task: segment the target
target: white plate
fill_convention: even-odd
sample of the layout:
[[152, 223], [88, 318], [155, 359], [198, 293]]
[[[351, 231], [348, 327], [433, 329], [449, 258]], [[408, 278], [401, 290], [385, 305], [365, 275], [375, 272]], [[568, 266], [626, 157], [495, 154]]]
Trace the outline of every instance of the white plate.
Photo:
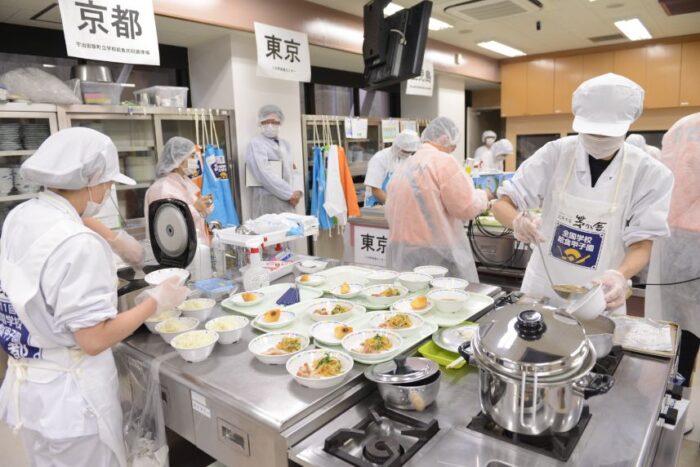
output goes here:
[[[352, 314], [354, 305], [348, 301], [332, 299], [328, 299], [327, 301], [313, 304], [306, 310], [314, 321], [319, 321], [342, 320]], [[332, 309], [337, 305], [341, 305], [349, 309], [344, 313], [332, 315], [320, 315], [314, 312], [324, 307], [328, 310]]]
[[417, 273], [426, 274], [431, 276], [434, 278], [443, 277], [447, 275], [449, 269], [440, 266], [425, 265], [427, 266], [421, 266], [415, 267], [413, 271]]
[[[383, 284], [381, 285], [376, 285], [368, 287], [363, 290], [363, 296], [368, 303], [378, 306], [388, 307], [405, 297], [409, 293], [406, 287], [398, 285]], [[373, 295], [387, 290], [385, 289], [390, 288], [396, 289], [399, 293], [399, 295], [390, 297], [377, 297]]]
[[[390, 331], [378, 329], [367, 329], [365, 330], [357, 331], [350, 334], [343, 339], [341, 343], [342, 347], [353, 357], [371, 361], [375, 361], [382, 360], [400, 351], [402, 339], [397, 333]], [[368, 354], [357, 350], [362, 347], [362, 343], [367, 339], [377, 335], [387, 336], [391, 343], [391, 348], [382, 352]]]
[[335, 328], [338, 326], [348, 325], [347, 323], [336, 321], [323, 321], [315, 323], [310, 329], [310, 332], [315, 341], [323, 344], [336, 346], [341, 344], [341, 341], [335, 337]]
[[[349, 355], [344, 352], [329, 350], [309, 350], [297, 354], [290, 358], [286, 364], [286, 368], [289, 374], [301, 385], [314, 389], [323, 389], [335, 386], [343, 382], [354, 365], [354, 361]], [[335, 376], [329, 377], [313, 378], [301, 377], [297, 375], [298, 370], [306, 363], [311, 366], [315, 360], [322, 358], [327, 355], [331, 356], [340, 360], [342, 370], [340, 374]]]
[[187, 270], [178, 268], [167, 268], [154, 271], [146, 275], [144, 279], [146, 283], [152, 286], [156, 286], [159, 285], [171, 277], [175, 276], [180, 279], [180, 285], [184, 285], [186, 281], [190, 274]]
[[414, 313], [420, 315], [427, 313], [433, 309], [433, 304], [428, 298], [428, 303], [426, 307], [421, 309], [415, 309], [411, 306], [411, 302], [418, 297], [414, 297], [401, 300], [395, 303], [391, 307], [391, 311], [398, 311], [408, 313]]
[[278, 321], [271, 323], [265, 322], [263, 318], [264, 314], [259, 315], [254, 321], [257, 325], [263, 328], [268, 329], [278, 329], [284, 327], [293, 322], [296, 318], [296, 314], [287, 310], [281, 309], [280, 317]]
[[[304, 350], [309, 346], [310, 340], [308, 337], [297, 333], [280, 331], [273, 332], [259, 336], [250, 341], [248, 348], [250, 352], [254, 354], [257, 359], [263, 363], [268, 364], [285, 364], [290, 357]], [[281, 355], [265, 355], [264, 352], [276, 346], [284, 337], [300, 338], [301, 344], [299, 351]]]
[[[385, 329], [396, 333], [401, 336], [409, 335], [415, 332], [423, 326], [424, 322], [423, 318], [413, 313], [407, 313], [390, 311], [388, 312], [377, 312], [371, 313], [371, 317], [369, 322], [371, 327], [378, 329]], [[412, 323], [411, 327], [401, 329], [393, 328], [388, 328], [382, 327], [382, 323], [398, 314], [405, 314], [411, 319]]]
[[459, 290], [465, 290], [469, 283], [469, 282], [465, 280], [460, 278], [448, 277], [440, 277], [432, 280], [430, 283], [431, 286], [436, 289]]
[[[258, 292], [243, 292], [232, 295], [230, 299], [234, 305], [242, 307], [251, 307], [256, 305], [260, 303], [264, 298], [264, 293]], [[242, 298], [244, 293], [253, 293], [257, 295], [257, 299], [250, 301], [246, 301]]]
[[363, 289], [363, 285], [359, 284], [348, 284], [350, 288], [350, 292], [346, 294], [340, 294], [340, 287], [343, 285], [341, 284], [331, 290], [330, 293], [336, 297], [342, 299], [349, 299], [357, 297], [361, 293]]
[[302, 261], [298, 263], [296, 267], [300, 272], [308, 274], [319, 272], [323, 270], [328, 263], [320, 261], [308, 260], [306, 261]]
[[[312, 274], [305, 274], [298, 277], [295, 281], [300, 285], [305, 286], [314, 287], [318, 286], [325, 282], [325, 278], [323, 276]], [[309, 280], [305, 282], [301, 280], [304, 276], [308, 276]]]

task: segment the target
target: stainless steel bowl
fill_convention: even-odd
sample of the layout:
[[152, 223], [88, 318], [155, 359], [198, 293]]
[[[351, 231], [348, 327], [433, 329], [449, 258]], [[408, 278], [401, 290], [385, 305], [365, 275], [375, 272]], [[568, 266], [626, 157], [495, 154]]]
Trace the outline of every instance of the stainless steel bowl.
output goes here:
[[109, 67], [101, 65], [93, 65], [83, 64], [81, 65], [74, 65], [71, 69], [71, 79], [78, 79], [82, 81], [113, 82], [111, 71]]
[[612, 349], [615, 326], [614, 320], [601, 315], [593, 320], [581, 322], [585, 332], [586, 336], [595, 349], [597, 358], [600, 359], [608, 355]]
[[435, 401], [439, 392], [441, 373], [437, 372], [425, 380], [409, 383], [401, 384], [377, 383], [379, 393], [387, 406], [393, 408], [401, 410], [409, 410], [422, 411]]

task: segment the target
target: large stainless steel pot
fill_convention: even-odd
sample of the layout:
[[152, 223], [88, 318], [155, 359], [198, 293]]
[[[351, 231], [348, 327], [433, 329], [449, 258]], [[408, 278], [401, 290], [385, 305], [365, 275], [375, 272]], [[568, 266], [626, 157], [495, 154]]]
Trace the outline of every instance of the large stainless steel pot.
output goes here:
[[422, 411], [436, 400], [439, 391], [441, 375], [438, 364], [425, 358], [415, 357], [408, 358], [400, 356], [391, 361], [368, 367], [365, 371], [365, 375], [368, 379], [377, 383], [379, 393], [387, 406], [402, 410], [411, 410]]
[[480, 401], [482, 410], [500, 426], [512, 432], [529, 435], [537, 435], [547, 432], [566, 432], [573, 428], [580, 419], [585, 400], [589, 397], [607, 392], [613, 385], [612, 377], [590, 373], [596, 361], [595, 349], [587, 338], [581, 325], [567, 314], [550, 307], [530, 305], [510, 305], [495, 312], [491, 322], [481, 324], [471, 343], [463, 343], [459, 350], [461, 356], [480, 367]]

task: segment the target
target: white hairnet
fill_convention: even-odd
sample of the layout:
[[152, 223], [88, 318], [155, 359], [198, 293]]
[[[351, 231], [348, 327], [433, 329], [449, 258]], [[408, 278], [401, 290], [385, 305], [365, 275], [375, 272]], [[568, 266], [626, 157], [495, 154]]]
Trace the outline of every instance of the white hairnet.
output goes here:
[[447, 117], [441, 117], [434, 118], [423, 131], [421, 138], [421, 142], [431, 142], [444, 147], [455, 145], [457, 145], [459, 139], [460, 133], [458, 128], [454, 121]]
[[492, 138], [496, 139], [497, 138], [497, 134], [493, 131], [491, 130], [487, 130], [482, 133], [482, 139], [481, 137], [482, 142], [485, 142], [487, 138]]
[[282, 124], [284, 121], [284, 115], [280, 107], [276, 105], [272, 104], [268, 104], [261, 107], [258, 112], [258, 124], [268, 119], [273, 118], [279, 120]]
[[495, 142], [492, 147], [491, 152], [494, 157], [499, 157], [497, 156], [512, 154], [513, 152], [513, 147], [509, 140], [504, 138]]
[[399, 133], [393, 142], [392, 147], [407, 152], [416, 152], [420, 144], [420, 139], [418, 135], [415, 131], [409, 130], [404, 130], [400, 133]]
[[96, 185], [110, 181], [134, 186], [135, 181], [119, 172], [119, 164], [117, 148], [109, 137], [99, 132], [88, 128], [76, 127], [62, 130], [52, 135], [44, 141], [34, 154], [22, 164], [20, 171], [21, 178], [51, 188], [74, 190]]
[[627, 137], [626, 142], [635, 146], [643, 150], [646, 150], [646, 141], [644, 137], [642, 135], [638, 134], [631, 134]]
[[195, 144], [190, 140], [183, 137], [176, 136], [169, 139], [164, 146], [163, 150], [156, 169], [156, 175], [158, 178], [166, 176], [178, 167], [195, 149]]

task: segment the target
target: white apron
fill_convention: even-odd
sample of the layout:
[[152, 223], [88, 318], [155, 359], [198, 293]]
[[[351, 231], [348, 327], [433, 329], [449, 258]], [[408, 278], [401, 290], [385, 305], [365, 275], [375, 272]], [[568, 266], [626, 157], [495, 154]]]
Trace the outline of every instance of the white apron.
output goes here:
[[[570, 146], [563, 149], [553, 179], [563, 181], [553, 189], [551, 196], [545, 199], [543, 206], [541, 231], [545, 240], [541, 245], [548, 269], [554, 283], [584, 285], [607, 270], [619, 267], [625, 255], [625, 248], [622, 237], [625, 197], [629, 197], [634, 171], [623, 146], [617, 156], [622, 158], [615, 185], [602, 190], [582, 184], [573, 174], [576, 164], [576, 156], [579, 151], [585, 152], [576, 139], [572, 139]], [[560, 306], [567, 304], [552, 289], [546, 275], [540, 254], [535, 251], [532, 255], [524, 277], [521, 290], [527, 294], [549, 297], [551, 305]], [[626, 314], [624, 306], [612, 312], [616, 314]]]
[[[41, 335], [31, 316], [32, 311], [25, 308], [30, 299], [40, 293], [39, 287], [41, 274], [48, 257], [59, 245], [72, 236], [88, 230], [78, 221], [66, 221], [58, 223], [40, 237], [16, 264], [9, 261], [0, 253], [0, 279], [3, 289], [12, 300], [13, 310], [31, 336], [31, 344], [41, 348], [41, 353], [33, 358], [9, 359], [9, 367], [3, 386], [12, 389], [3, 391], [0, 400], [1, 413], [8, 404], [15, 404], [18, 429], [24, 421], [20, 404], [20, 395], [23, 383], [40, 384], [51, 383], [60, 372], [70, 374], [97, 420], [99, 439], [113, 451], [120, 466], [126, 467], [126, 455], [122, 431], [122, 413], [118, 395], [118, 379], [116, 366], [110, 348], [95, 357], [84, 354], [80, 349], [62, 347], [51, 341], [53, 336]], [[64, 210], [62, 206], [46, 196], [45, 200]], [[6, 242], [0, 239], [1, 251], [6, 251]], [[104, 265], [114, 269], [114, 263]]]

